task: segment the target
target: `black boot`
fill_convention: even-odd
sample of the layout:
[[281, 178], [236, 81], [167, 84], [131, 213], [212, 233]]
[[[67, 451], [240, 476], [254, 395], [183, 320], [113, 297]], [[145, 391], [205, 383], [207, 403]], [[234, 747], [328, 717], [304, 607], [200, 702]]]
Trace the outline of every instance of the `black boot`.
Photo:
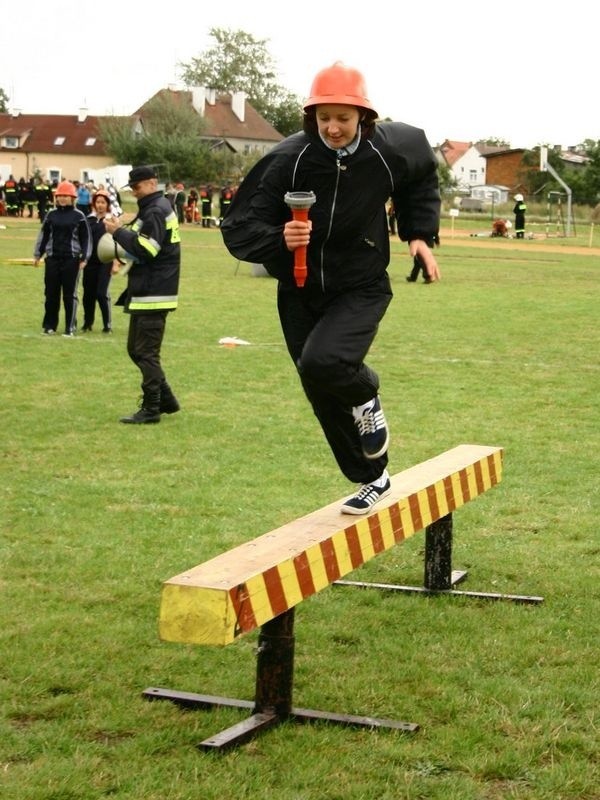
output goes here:
[[173, 393], [168, 383], [165, 381], [161, 384], [160, 393], [160, 398], [159, 409], [160, 413], [172, 414], [178, 412], [180, 409], [180, 405], [177, 399]]
[[120, 422], [128, 424], [147, 424], [160, 422], [160, 412], [159, 408], [160, 402], [160, 397], [158, 393], [145, 393], [140, 408], [135, 412], [127, 416], [121, 417]]

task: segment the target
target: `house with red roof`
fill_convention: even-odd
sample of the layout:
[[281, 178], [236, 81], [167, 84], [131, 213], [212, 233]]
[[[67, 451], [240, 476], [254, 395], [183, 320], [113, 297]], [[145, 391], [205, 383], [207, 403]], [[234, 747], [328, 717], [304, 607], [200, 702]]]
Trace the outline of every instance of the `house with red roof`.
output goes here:
[[[92, 176], [114, 165], [113, 159], [106, 153], [100, 131], [102, 117], [89, 115], [83, 107], [77, 115], [24, 114], [16, 111], [0, 114], [0, 186], [12, 175], [17, 180], [39, 174], [48, 181], [68, 179], [85, 182]], [[206, 120], [206, 131], [201, 138], [212, 142], [215, 147], [228, 147], [232, 152], [264, 154], [283, 138], [247, 101], [243, 93], [217, 94], [214, 90], [197, 87], [184, 92], [164, 88], [153, 97], [167, 93], [178, 102], [187, 103]], [[154, 97], [129, 117], [133, 131], [143, 133], [144, 110]]]

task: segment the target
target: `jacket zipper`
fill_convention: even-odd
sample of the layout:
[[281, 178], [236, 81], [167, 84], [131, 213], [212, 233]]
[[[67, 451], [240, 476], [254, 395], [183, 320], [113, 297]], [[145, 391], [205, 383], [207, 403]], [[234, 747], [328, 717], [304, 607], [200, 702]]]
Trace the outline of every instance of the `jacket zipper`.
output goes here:
[[327, 234], [321, 247], [320, 256], [320, 268], [321, 288], [324, 293], [325, 291], [324, 258], [324, 249], [330, 237], [333, 220], [333, 215], [335, 210], [341, 170], [346, 168], [341, 166], [341, 158], [338, 154], [336, 158], [336, 165], [337, 171], [334, 192], [333, 199], [330, 211], [330, 216]]

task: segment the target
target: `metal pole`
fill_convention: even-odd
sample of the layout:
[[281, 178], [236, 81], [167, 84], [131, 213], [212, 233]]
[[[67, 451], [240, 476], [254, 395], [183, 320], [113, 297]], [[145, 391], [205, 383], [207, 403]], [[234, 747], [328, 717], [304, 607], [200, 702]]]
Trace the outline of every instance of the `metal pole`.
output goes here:
[[448, 514], [425, 528], [425, 555], [424, 586], [426, 590], [448, 590], [452, 588], [452, 514]]
[[294, 666], [294, 609], [293, 607], [262, 626], [259, 638], [256, 681], [255, 704], [254, 713], [273, 713], [282, 718], [289, 715], [292, 707], [293, 670]]

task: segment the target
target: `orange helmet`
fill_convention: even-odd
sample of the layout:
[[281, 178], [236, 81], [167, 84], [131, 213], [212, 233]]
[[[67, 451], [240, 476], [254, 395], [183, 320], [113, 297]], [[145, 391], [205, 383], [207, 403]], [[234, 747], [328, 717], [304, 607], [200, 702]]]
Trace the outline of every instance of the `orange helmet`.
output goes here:
[[358, 70], [348, 67], [339, 61], [331, 66], [320, 71], [314, 79], [310, 91], [310, 95], [304, 104], [304, 109], [321, 104], [338, 104], [351, 105], [370, 110], [376, 114], [376, 112], [367, 96], [366, 84], [363, 76]]
[[77, 198], [77, 191], [73, 183], [66, 180], [59, 183], [56, 189], [55, 195], [71, 196], [69, 197]]
[[111, 203], [111, 199], [109, 193], [102, 189], [98, 189], [93, 195], [91, 203], [95, 208], [95, 202], [98, 197], [104, 197], [110, 209]]

